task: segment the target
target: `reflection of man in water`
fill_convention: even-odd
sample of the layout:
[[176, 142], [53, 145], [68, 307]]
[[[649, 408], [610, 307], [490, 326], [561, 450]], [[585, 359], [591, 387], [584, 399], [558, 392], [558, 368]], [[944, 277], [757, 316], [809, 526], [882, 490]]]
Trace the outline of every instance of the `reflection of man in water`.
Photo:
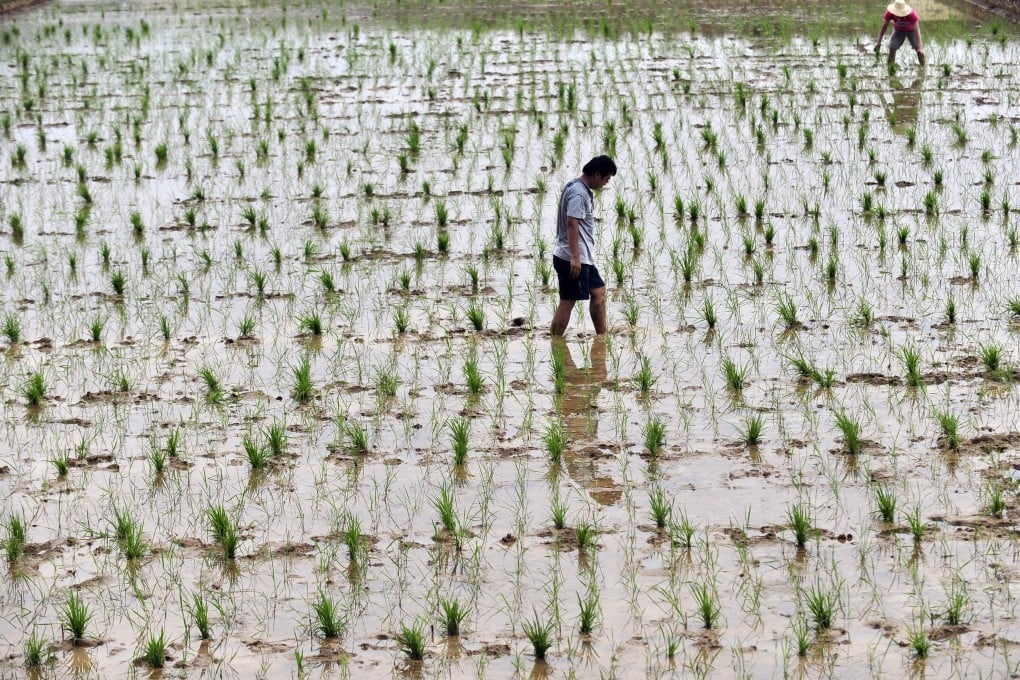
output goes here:
[[919, 110], [925, 75], [923, 70], [916, 74], [913, 80], [907, 86], [899, 77], [892, 77], [889, 82], [892, 101], [891, 105], [886, 105], [885, 110], [886, 117], [890, 122], [894, 132], [906, 135], [908, 129], [916, 127], [919, 115]]
[[562, 355], [565, 366], [565, 387], [561, 398], [556, 401], [556, 409], [563, 421], [564, 427], [571, 440], [570, 445], [564, 455], [568, 474], [577, 482], [586, 488], [594, 500], [604, 505], [612, 505], [620, 499], [622, 493], [611, 478], [598, 473], [598, 456], [594, 447], [588, 446], [594, 443], [598, 427], [597, 400], [607, 375], [607, 351], [605, 335], [597, 335], [592, 342], [590, 353], [590, 368], [577, 368], [565, 339], [561, 336], [552, 336], [552, 353]]

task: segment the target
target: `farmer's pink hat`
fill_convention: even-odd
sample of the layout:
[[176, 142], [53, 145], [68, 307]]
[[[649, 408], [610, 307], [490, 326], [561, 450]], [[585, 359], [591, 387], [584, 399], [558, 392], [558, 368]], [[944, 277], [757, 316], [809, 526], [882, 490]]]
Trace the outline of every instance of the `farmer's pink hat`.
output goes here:
[[889, 5], [888, 4], [887, 10], [894, 15], [901, 17], [904, 17], [908, 15], [912, 12], [912, 8], [903, 0], [897, 0]]

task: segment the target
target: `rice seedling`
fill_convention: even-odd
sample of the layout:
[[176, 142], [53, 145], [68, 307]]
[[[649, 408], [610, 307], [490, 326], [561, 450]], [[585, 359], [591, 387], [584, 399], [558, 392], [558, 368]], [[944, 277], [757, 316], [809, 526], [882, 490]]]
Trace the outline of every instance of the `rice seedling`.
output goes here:
[[835, 415], [835, 422], [843, 437], [843, 445], [844, 449], [848, 454], [855, 455], [860, 452], [862, 445], [860, 437], [860, 423], [852, 416], [845, 411], [841, 411]]
[[110, 278], [111, 287], [115, 296], [120, 297], [124, 297], [126, 286], [126, 278], [123, 272], [119, 270], [113, 272]]
[[950, 296], [947, 300], [944, 310], [947, 324], [955, 324], [956, 320], [956, 308], [954, 299]]
[[293, 383], [293, 389], [292, 393], [295, 401], [303, 404], [307, 403], [311, 400], [313, 389], [311, 373], [311, 366], [308, 357], [303, 357], [296, 367], [292, 367]]
[[787, 519], [790, 526], [793, 531], [798, 548], [804, 548], [813, 531], [811, 524], [811, 517], [809, 512], [806, 508], [799, 504], [794, 504], [787, 512]]
[[141, 658], [145, 664], [154, 669], [159, 669], [163, 668], [168, 657], [168, 644], [166, 639], [164, 630], [161, 630], [158, 636], [150, 635], [145, 644], [142, 651]]
[[964, 612], [970, 603], [970, 599], [967, 587], [967, 582], [958, 576], [954, 576], [949, 587], [947, 594], [947, 603], [944, 617], [947, 624], [952, 626], [961, 625], [964, 621]]
[[440, 597], [439, 600], [440, 618], [440, 622], [442, 629], [447, 636], [456, 636], [460, 635], [462, 626], [467, 616], [467, 608], [463, 606], [459, 600], [455, 598], [448, 599]]
[[44, 375], [40, 372], [32, 372], [21, 388], [21, 395], [26, 401], [28, 406], [32, 408], [37, 408], [42, 406], [46, 398], [47, 388]]
[[224, 558], [231, 560], [235, 558], [240, 539], [238, 534], [236, 525], [222, 505], [210, 507], [206, 513], [214, 540], [219, 544]]
[[597, 546], [598, 529], [593, 524], [586, 522], [579, 522], [575, 528], [575, 537], [577, 542], [578, 550], [583, 553], [589, 549]]
[[459, 417], [454, 419], [450, 423], [451, 443], [454, 453], [454, 464], [460, 466], [464, 465], [467, 461], [469, 445], [470, 422], [467, 418]]
[[551, 620], [543, 622], [535, 612], [532, 619], [523, 622], [522, 629], [526, 637], [531, 644], [536, 660], [544, 660], [547, 652], [551, 647], [553, 643], [553, 636], [555, 629], [555, 622]]
[[877, 513], [882, 521], [888, 524], [895, 522], [895, 516], [898, 500], [895, 490], [891, 487], [880, 485], [875, 485], [875, 496]]
[[551, 509], [551, 515], [554, 528], [558, 530], [563, 530], [566, 525], [566, 514], [568, 509], [566, 505], [557, 494], [552, 500]]
[[51, 656], [47, 649], [47, 643], [34, 632], [28, 638], [25, 643], [23, 657], [23, 661], [25, 668], [32, 672], [37, 672], [48, 661]]
[[93, 612], [77, 592], [72, 592], [67, 597], [60, 614], [61, 630], [70, 634], [72, 641], [77, 642], [85, 638], [88, 625], [93, 617]]
[[425, 625], [423, 621], [417, 620], [410, 625], [402, 624], [400, 630], [395, 634], [394, 638], [402, 652], [412, 661], [422, 661], [425, 655], [426, 647]]
[[664, 492], [661, 488], [655, 487], [649, 493], [649, 501], [652, 519], [659, 530], [665, 529], [669, 523], [672, 511], [672, 505], [667, 499]]
[[817, 630], [822, 631], [831, 628], [839, 602], [839, 595], [837, 591], [823, 588], [821, 584], [816, 582], [809, 592], [805, 593], [807, 607]]
[[958, 431], [958, 416], [947, 410], [944, 411], [936, 410], [933, 415], [939, 425], [941, 434], [940, 439], [940, 443], [946, 448], [952, 450], [958, 449], [960, 444], [960, 437]]
[[740, 434], [741, 441], [748, 446], [757, 446], [761, 441], [764, 423], [761, 415], [755, 414], [747, 418]]
[[1001, 484], [993, 482], [987, 485], [985, 490], [986, 502], [986, 512], [993, 517], [999, 518], [1003, 517], [1006, 507], [1006, 502], [1004, 492]]
[[484, 326], [485, 318], [484, 309], [480, 303], [473, 299], [469, 304], [466, 311], [467, 317], [475, 331], [481, 331]]
[[219, 379], [211, 367], [206, 366], [199, 369], [199, 376], [205, 385], [206, 389], [206, 399], [211, 403], [220, 403], [224, 398], [223, 389]]
[[410, 324], [410, 319], [407, 307], [401, 306], [395, 309], [393, 315], [394, 327], [399, 335], [407, 332]]
[[315, 310], [301, 316], [298, 321], [298, 327], [301, 332], [309, 334], [313, 336], [321, 336], [323, 332], [323, 324], [320, 315]]
[[391, 371], [380, 369], [377, 373], [376, 384], [378, 396], [384, 399], [390, 399], [396, 395], [398, 384], [398, 380], [396, 374]]
[[724, 357], [722, 364], [723, 372], [726, 379], [726, 383], [729, 388], [736, 393], [740, 393], [747, 384], [747, 366], [739, 366], [729, 357]]
[[470, 394], [478, 394], [482, 391], [484, 384], [484, 379], [480, 371], [476, 357], [470, 354], [465, 360], [462, 371]]
[[968, 258], [969, 271], [971, 280], [976, 281], [979, 279], [982, 261], [979, 253], [971, 253]]
[[652, 371], [649, 357], [641, 357], [641, 366], [634, 378], [634, 382], [643, 397], [649, 395], [657, 380]]
[[346, 624], [340, 604], [320, 589], [317, 599], [311, 604], [315, 618], [314, 627], [315, 633], [326, 640], [340, 637], [346, 629]]
[[923, 539], [926, 533], [927, 528], [921, 516], [921, 508], [918, 504], [906, 517], [909, 530], [911, 535], [916, 543], [920, 543]]
[[1002, 362], [1003, 348], [999, 345], [995, 343], [984, 344], [979, 347], [979, 351], [982, 362], [986, 370], [990, 375], [994, 375], [1001, 371], [1002, 367]]
[[247, 460], [253, 470], [261, 470], [266, 468], [269, 464], [271, 460], [271, 452], [269, 448], [261, 445], [250, 435], [245, 435], [242, 441], [242, 447], [246, 455]]
[[208, 604], [199, 592], [192, 593], [192, 601], [189, 608], [189, 613], [193, 623], [199, 632], [199, 635], [202, 640], [207, 640], [211, 638], [211, 627], [209, 617], [209, 609]]
[[922, 659], [926, 658], [929, 654], [931, 643], [927, 633], [922, 622], [915, 627], [911, 627], [908, 631], [908, 643], [911, 649], [917, 658]]
[[661, 420], [657, 418], [651, 418], [646, 423], [643, 429], [645, 448], [652, 457], [656, 456], [661, 452], [665, 445], [666, 429], [666, 424]]
[[4, 318], [2, 329], [3, 334], [7, 339], [11, 346], [16, 345], [20, 342], [22, 335], [21, 323], [17, 316], [13, 314], [7, 314]]
[[714, 329], [717, 323], [717, 319], [714, 304], [711, 298], [707, 297], [704, 300], [701, 312], [701, 316], [708, 326], [709, 329]]
[[554, 420], [549, 423], [543, 437], [543, 442], [549, 455], [550, 459], [553, 464], [559, 464], [569, 442], [569, 437], [561, 422]]
[[697, 609], [697, 614], [701, 620], [703, 627], [707, 630], [711, 630], [717, 627], [720, 621], [722, 611], [720, 602], [715, 590], [707, 584], [699, 583], [692, 583], [691, 590]]
[[24, 552], [27, 539], [27, 525], [25, 520], [21, 515], [11, 514], [6, 519], [4, 525], [5, 532], [4, 543], [4, 547], [7, 559], [9, 563], [15, 562]]
[[582, 599], [580, 595], [577, 596], [579, 608], [578, 628], [581, 635], [589, 635], [593, 632], [598, 619], [600, 608], [598, 596], [596, 592], [589, 592], [587, 596]]
[[910, 346], [901, 347], [898, 353], [906, 371], [906, 381], [908, 386], [913, 387], [918, 387], [923, 385], [923, 377], [920, 371], [920, 354], [916, 347]]
[[777, 311], [786, 328], [791, 329], [798, 327], [799, 323], [797, 316], [797, 311], [796, 304], [790, 296], [785, 294], [781, 294], [777, 306]]
[[453, 498], [449, 487], [444, 485], [440, 489], [439, 494], [432, 499], [432, 505], [439, 515], [440, 519], [440, 524], [448, 533], [456, 533], [458, 526]]
[[367, 431], [358, 421], [348, 420], [341, 425], [341, 431], [346, 440], [346, 445], [349, 451], [356, 454], [367, 454], [370, 450]]

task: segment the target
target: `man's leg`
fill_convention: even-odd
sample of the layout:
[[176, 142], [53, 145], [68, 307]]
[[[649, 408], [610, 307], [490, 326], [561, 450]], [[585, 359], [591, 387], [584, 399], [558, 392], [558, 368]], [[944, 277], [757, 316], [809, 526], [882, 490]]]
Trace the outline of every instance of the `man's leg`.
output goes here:
[[897, 50], [892, 48], [891, 47], [889, 51], [887, 63], [891, 63], [889, 64], [895, 63], [896, 55]]
[[561, 299], [555, 312], [551, 322], [550, 331], [553, 336], [563, 336], [569, 323], [572, 312], [575, 305], [575, 301]]
[[590, 294], [590, 314], [596, 334], [600, 335], [606, 333], [605, 297], [607, 288], [603, 286], [599, 288], [591, 289]]

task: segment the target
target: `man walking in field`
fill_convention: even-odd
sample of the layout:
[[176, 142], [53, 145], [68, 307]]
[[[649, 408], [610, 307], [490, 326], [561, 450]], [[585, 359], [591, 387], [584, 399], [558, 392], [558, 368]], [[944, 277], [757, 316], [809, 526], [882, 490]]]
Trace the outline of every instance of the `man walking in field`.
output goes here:
[[594, 263], [594, 191], [604, 188], [617, 171], [615, 163], [609, 156], [601, 155], [592, 159], [583, 167], [581, 176], [569, 181], [563, 188], [559, 202], [556, 243], [552, 253], [554, 268], [558, 276], [560, 300], [551, 323], [550, 333], [555, 336], [563, 335], [569, 323], [571, 314], [577, 301], [590, 299], [589, 310], [596, 334], [604, 334], [606, 330], [605, 303], [606, 285]]

